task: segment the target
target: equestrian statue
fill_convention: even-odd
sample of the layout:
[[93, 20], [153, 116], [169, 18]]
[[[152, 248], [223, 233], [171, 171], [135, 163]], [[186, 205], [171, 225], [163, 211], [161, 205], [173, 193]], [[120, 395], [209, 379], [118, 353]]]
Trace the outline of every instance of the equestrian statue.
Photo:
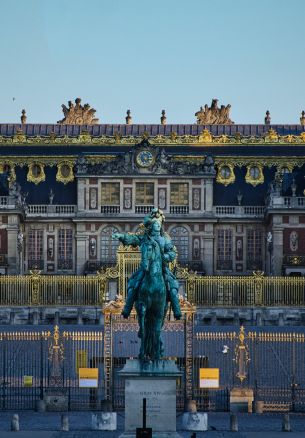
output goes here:
[[130, 245], [134, 247], [139, 247], [141, 252], [141, 262], [137, 271], [130, 277], [128, 281], [126, 302], [122, 312], [123, 318], [128, 318], [134, 305], [137, 313], [139, 328], [138, 336], [141, 340], [139, 359], [143, 361], [152, 361], [159, 360], [163, 355], [163, 346], [161, 338], [161, 332], [170, 303], [175, 319], [181, 319], [182, 316], [179, 301], [178, 294], [179, 282], [170, 270], [168, 266], [170, 262], [174, 261], [177, 255], [176, 250], [169, 236], [164, 232], [163, 225], [165, 218], [163, 213], [159, 208], [154, 208], [149, 215], [144, 218], [143, 225], [144, 232], [139, 234], [125, 233], [114, 233], [112, 238], [120, 240], [123, 245]]

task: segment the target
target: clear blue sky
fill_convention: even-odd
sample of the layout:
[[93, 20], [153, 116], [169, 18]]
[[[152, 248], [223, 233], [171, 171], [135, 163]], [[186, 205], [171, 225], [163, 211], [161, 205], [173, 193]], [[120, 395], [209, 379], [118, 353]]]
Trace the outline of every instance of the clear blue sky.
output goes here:
[[298, 123], [301, 110], [305, 108], [305, 0], [0, 0], [0, 123], [18, 122], [22, 108], [27, 109], [28, 123], [53, 123], [62, 118], [61, 104], [78, 96], [95, 107], [101, 123], [124, 123], [127, 109], [131, 109], [134, 123], [159, 123], [161, 110], [166, 109], [168, 123], [195, 123], [194, 112], [217, 96], [222, 104], [232, 103], [231, 118], [237, 123], [262, 123], [266, 109], [270, 110], [273, 123]]

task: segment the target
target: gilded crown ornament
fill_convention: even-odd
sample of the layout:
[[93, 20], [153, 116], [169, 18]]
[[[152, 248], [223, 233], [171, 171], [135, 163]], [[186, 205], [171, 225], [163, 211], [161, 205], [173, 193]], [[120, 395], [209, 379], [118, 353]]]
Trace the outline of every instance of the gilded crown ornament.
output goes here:
[[213, 99], [210, 108], [207, 104], [203, 107], [201, 107], [199, 111], [194, 114], [197, 118], [197, 125], [217, 125], [221, 124], [226, 125], [231, 125], [235, 123], [230, 119], [229, 114], [231, 106], [229, 103], [227, 106], [223, 105], [219, 108], [218, 105], [218, 99]]
[[96, 111], [93, 107], [92, 109], [88, 103], [81, 105], [81, 99], [76, 97], [74, 105], [71, 100], [68, 103], [68, 107], [62, 103], [62, 109], [64, 114], [64, 118], [56, 123], [65, 125], [69, 124], [78, 125], [93, 125], [98, 123], [100, 119], [94, 118]]

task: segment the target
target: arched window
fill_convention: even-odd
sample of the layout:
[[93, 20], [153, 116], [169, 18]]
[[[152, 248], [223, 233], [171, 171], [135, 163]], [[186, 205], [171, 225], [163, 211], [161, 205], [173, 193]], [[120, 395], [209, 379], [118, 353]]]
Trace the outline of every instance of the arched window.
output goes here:
[[101, 231], [100, 250], [100, 258], [101, 262], [106, 263], [115, 263], [117, 258], [116, 254], [117, 254], [118, 247], [120, 243], [118, 240], [112, 239], [112, 234], [120, 231], [116, 227], [108, 226], [107, 226]]
[[170, 232], [170, 236], [174, 245], [176, 246], [178, 253], [178, 261], [182, 263], [187, 263], [189, 260], [189, 235], [188, 231], [185, 227], [181, 226], [175, 226]]

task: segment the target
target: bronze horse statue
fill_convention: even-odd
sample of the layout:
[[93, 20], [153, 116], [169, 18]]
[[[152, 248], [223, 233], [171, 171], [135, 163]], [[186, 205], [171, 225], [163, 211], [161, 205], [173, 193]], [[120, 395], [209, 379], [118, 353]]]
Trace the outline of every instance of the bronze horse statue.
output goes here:
[[125, 305], [122, 314], [127, 319], [134, 304], [137, 312], [139, 327], [138, 335], [141, 340], [141, 344], [139, 356], [139, 360], [159, 360], [163, 354], [163, 345], [161, 337], [161, 332], [170, 301], [176, 319], [181, 319], [181, 313], [178, 296], [179, 283], [168, 267], [168, 263], [174, 260], [177, 254], [169, 236], [165, 234], [163, 228], [164, 216], [162, 211], [155, 208], [144, 220], [144, 234], [135, 234], [115, 233], [112, 237], [120, 240], [125, 245], [139, 246], [141, 253], [141, 262], [139, 268], [130, 278], [128, 282], [128, 291]]

